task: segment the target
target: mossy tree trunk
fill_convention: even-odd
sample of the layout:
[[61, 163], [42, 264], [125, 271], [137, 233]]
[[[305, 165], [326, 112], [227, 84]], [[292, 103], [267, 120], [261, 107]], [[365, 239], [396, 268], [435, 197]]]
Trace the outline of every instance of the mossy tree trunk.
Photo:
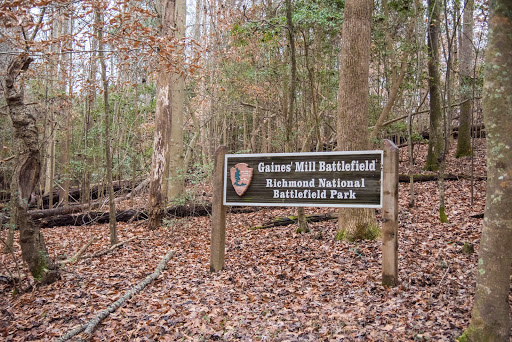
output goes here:
[[428, 77], [430, 100], [430, 115], [429, 134], [428, 153], [425, 168], [427, 170], [438, 170], [439, 166], [439, 159], [443, 150], [443, 136], [442, 132], [443, 122], [443, 114], [441, 106], [440, 83], [440, 73], [439, 40], [440, 22], [441, 2], [434, 0], [428, 0], [428, 11], [430, 18], [428, 32], [428, 71], [429, 79]]
[[465, 341], [509, 341], [511, 324], [509, 299], [510, 289], [510, 270], [512, 259], [512, 137], [512, 72], [512, 2], [508, 0], [490, 1], [489, 39], [486, 55], [486, 72], [484, 80], [483, 109], [485, 126], [487, 131], [487, 157], [488, 177], [486, 189], [486, 206], [479, 254], [476, 290], [470, 325], [461, 339]]
[[5, 80], [5, 96], [10, 115], [15, 132], [15, 138], [21, 141], [21, 151], [14, 174], [16, 185], [16, 224], [20, 232], [20, 243], [23, 259], [27, 264], [32, 275], [35, 279], [44, 283], [54, 281], [58, 275], [48, 255], [43, 236], [38, 227], [34, 225], [27, 212], [31, 195], [39, 179], [41, 168], [41, 160], [38, 128], [35, 115], [30, 111], [24, 103], [24, 96], [23, 85], [16, 85], [17, 80], [21, 73], [28, 69], [32, 60], [27, 53], [22, 53], [13, 59], [7, 69]]
[[[373, 8], [373, 0], [346, 0], [343, 27], [343, 37], [340, 61], [340, 76], [338, 104], [337, 141], [340, 150], [364, 150], [369, 148], [368, 128], [369, 88], [368, 78], [369, 74], [371, 21]], [[374, 209], [352, 208], [341, 208], [339, 214], [339, 230], [336, 238], [352, 240], [369, 238], [373, 237], [377, 223]]]

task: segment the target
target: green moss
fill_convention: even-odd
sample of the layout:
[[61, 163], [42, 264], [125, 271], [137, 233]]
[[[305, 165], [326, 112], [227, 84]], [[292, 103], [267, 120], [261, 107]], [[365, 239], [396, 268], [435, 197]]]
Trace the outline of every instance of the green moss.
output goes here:
[[449, 223], [448, 217], [447, 216], [445, 212], [445, 208], [444, 207], [440, 207], [440, 211], [439, 209], [440, 215], [440, 219], [441, 223]]
[[466, 242], [463, 246], [461, 251], [462, 251], [463, 254], [465, 254], [469, 255], [474, 253], [474, 245]]
[[456, 158], [458, 158], [470, 156], [472, 155], [472, 150], [471, 148], [467, 148], [461, 147], [460, 150], [458, 149], [455, 155]]
[[40, 250], [38, 253], [36, 261], [30, 268], [30, 271], [32, 275], [37, 282], [39, 282], [43, 281], [47, 273], [49, 272], [48, 257], [47, 253], [44, 251]]
[[347, 231], [343, 229], [337, 231], [335, 238], [336, 241], [345, 240], [351, 242], [359, 240], [375, 240], [381, 236], [381, 231], [378, 225], [370, 225], [363, 229], [358, 229], [358, 231], [354, 236], [349, 235]]
[[304, 233], [308, 233], [310, 231], [308, 226], [306, 222], [305, 227], [300, 227], [300, 224], [299, 226], [296, 230], [296, 233], [300, 234]]
[[438, 171], [439, 169], [439, 164], [438, 164], [435, 162], [431, 163], [427, 163], [424, 168], [425, 171]]
[[37, 265], [39, 266], [31, 271], [32, 275], [37, 282], [41, 282], [49, 270], [46, 266], [46, 264]]
[[456, 339], [457, 341], [462, 342], [469, 342], [466, 332], [464, 332], [463, 335], [462, 335]]
[[346, 230], [340, 229], [342, 230], [338, 230], [336, 236], [335, 235], [335, 240], [338, 241], [345, 240], [345, 236], [347, 235]]
[[381, 235], [381, 231], [378, 225], [371, 225], [365, 232], [362, 239], [367, 240], [374, 240], [378, 239]]

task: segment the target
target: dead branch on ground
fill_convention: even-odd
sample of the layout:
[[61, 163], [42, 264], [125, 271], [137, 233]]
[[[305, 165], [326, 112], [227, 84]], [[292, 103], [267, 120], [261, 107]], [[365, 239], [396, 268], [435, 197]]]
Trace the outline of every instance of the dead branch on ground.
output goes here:
[[136, 236], [124, 241], [122, 241], [120, 242], [111, 246], [107, 249], [91, 254], [93, 255], [89, 255], [82, 257], [85, 259], [93, 258], [97, 257], [102, 256], [109, 253], [115, 249], [120, 247], [129, 242], [132, 241], [137, 238]]
[[61, 337], [58, 341], [66, 341], [75, 336], [83, 332], [83, 336], [79, 339], [82, 341], [86, 341], [90, 339], [93, 331], [102, 321], [115, 311], [136, 294], [140, 292], [159, 276], [169, 261], [175, 253], [175, 251], [171, 250], [163, 257], [153, 273], [148, 276], [120, 298], [103, 310], [97, 314], [87, 323], [79, 327], [74, 329]]
[[84, 252], [88, 249], [90, 245], [98, 239], [98, 236], [94, 235], [87, 243], [83, 245], [81, 249], [72, 257], [62, 261], [59, 263], [61, 267], [66, 265], [70, 263], [73, 263], [79, 260]]

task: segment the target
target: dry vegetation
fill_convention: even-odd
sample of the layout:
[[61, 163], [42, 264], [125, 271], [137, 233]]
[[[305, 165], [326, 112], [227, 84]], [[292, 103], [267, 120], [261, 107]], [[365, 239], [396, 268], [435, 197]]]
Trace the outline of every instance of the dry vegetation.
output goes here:
[[[197, 341], [227, 340], [268, 341], [453, 341], [468, 325], [474, 289], [477, 254], [462, 253], [464, 243], [474, 244], [477, 253], [482, 221], [469, 215], [484, 212], [485, 182], [475, 182], [475, 203], [470, 207], [470, 180], [446, 182], [448, 224], [440, 224], [438, 218], [437, 182], [416, 183], [418, 207], [407, 208], [409, 184], [400, 184], [399, 286], [392, 289], [381, 287], [381, 241], [351, 243], [334, 241], [336, 221], [311, 223], [312, 233], [301, 235], [295, 233], [295, 226], [258, 230], [247, 229], [279, 216], [295, 215], [295, 209], [265, 209], [253, 213], [227, 214], [227, 231], [226, 270], [216, 274], [209, 273], [209, 217], [171, 219], [160, 230], [149, 231], [140, 223], [119, 223], [119, 240], [135, 238], [122, 247], [100, 257], [85, 259], [66, 266], [60, 281], [47, 286], [37, 286], [25, 293], [15, 294], [11, 283], [0, 283], [0, 338], [7, 341], [52, 340], [86, 322], [152, 272], [163, 256], [172, 248], [177, 252], [159, 278], [100, 324], [93, 334], [94, 340]], [[108, 225], [43, 229], [52, 256], [72, 255], [95, 234], [102, 237], [88, 249], [92, 253], [108, 247]], [[450, 157], [448, 173], [470, 173], [470, 159], [455, 160]], [[485, 176], [483, 141], [477, 141], [475, 174]], [[2, 255], [2, 274], [15, 267], [11, 256]], [[418, 161], [421, 165], [426, 146], [417, 149]], [[406, 172], [406, 151], [401, 156], [401, 172]], [[308, 209], [309, 213], [329, 212], [333, 209]]]

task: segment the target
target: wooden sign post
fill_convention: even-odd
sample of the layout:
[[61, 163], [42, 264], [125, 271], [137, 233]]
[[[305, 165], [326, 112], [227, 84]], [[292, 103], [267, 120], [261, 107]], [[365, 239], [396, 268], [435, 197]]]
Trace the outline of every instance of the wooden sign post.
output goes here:
[[399, 155], [399, 149], [394, 143], [389, 140], [384, 140], [383, 185], [383, 201], [382, 214], [383, 218], [382, 231], [382, 285], [387, 286], [394, 286], [398, 285], [398, 177]]
[[386, 141], [385, 150], [302, 153], [244, 154], [226, 154], [226, 147], [220, 146], [215, 153], [215, 166], [213, 180], [214, 190], [212, 208], [211, 253], [210, 268], [212, 272], [224, 269], [225, 233], [225, 214], [227, 205], [250, 206], [282, 206], [372, 208], [383, 208], [384, 217], [383, 232], [383, 285], [393, 286], [397, 284], [397, 233], [398, 149], [391, 141]]
[[213, 180], [212, 216], [211, 225], [211, 240], [210, 271], [213, 272], [219, 271], [224, 268], [225, 252], [225, 242], [226, 212], [226, 208], [223, 203], [223, 189], [224, 177], [223, 173], [224, 169], [224, 161], [227, 148], [224, 146], [220, 146], [215, 153]]

